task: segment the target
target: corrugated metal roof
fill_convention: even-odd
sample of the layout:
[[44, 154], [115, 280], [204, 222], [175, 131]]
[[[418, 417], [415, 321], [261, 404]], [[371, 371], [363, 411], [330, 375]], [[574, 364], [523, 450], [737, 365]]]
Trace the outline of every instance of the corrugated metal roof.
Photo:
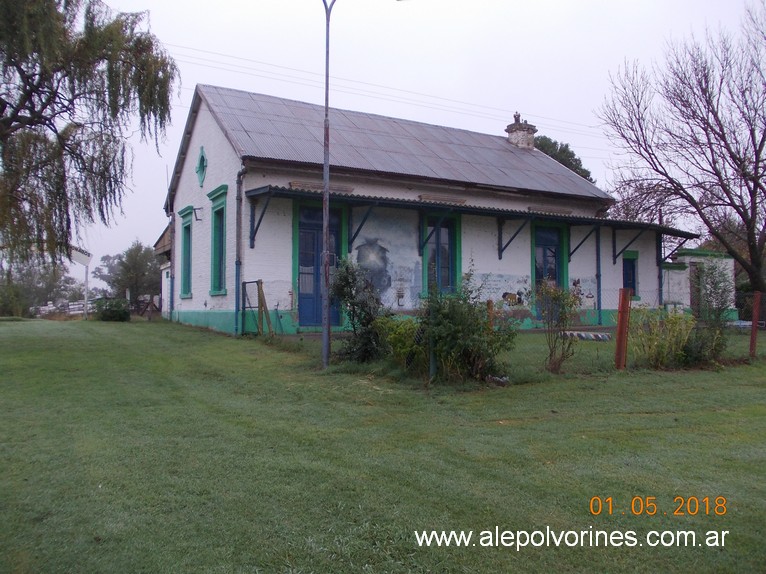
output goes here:
[[[610, 202], [612, 197], [537, 149], [521, 149], [508, 142], [506, 137], [491, 135], [360, 112], [332, 109], [330, 114], [331, 136], [331, 163], [334, 167], [407, 177], [426, 178], [473, 185], [561, 194]], [[324, 106], [208, 85], [197, 85], [197, 92], [207, 104], [240, 157], [267, 159], [322, 165]]]

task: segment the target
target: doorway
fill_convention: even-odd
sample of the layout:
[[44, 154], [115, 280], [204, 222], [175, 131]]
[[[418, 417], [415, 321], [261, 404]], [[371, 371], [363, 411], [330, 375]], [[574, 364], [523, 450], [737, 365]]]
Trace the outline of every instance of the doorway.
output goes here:
[[[321, 296], [322, 274], [322, 209], [318, 207], [300, 207], [299, 211], [298, 232], [298, 304], [299, 325], [304, 326], [322, 326], [322, 300]], [[340, 211], [331, 210], [330, 214], [329, 227], [329, 250], [332, 255], [331, 266], [336, 265], [340, 254], [340, 240], [341, 216]], [[332, 325], [339, 325], [340, 315], [337, 303], [331, 300], [330, 313], [330, 321]]]

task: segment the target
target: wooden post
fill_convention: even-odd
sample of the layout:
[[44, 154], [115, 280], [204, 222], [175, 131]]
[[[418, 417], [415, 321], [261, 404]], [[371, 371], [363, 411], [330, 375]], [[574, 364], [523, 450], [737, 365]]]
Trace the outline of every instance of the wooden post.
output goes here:
[[258, 315], [257, 326], [259, 335], [263, 335], [263, 309], [261, 303], [261, 297], [260, 297], [262, 290], [262, 280], [257, 280], [256, 283], [257, 289], [258, 311]]
[[487, 307], [488, 325], [489, 331], [492, 331], [494, 327], [494, 303], [490, 298], [487, 302]]
[[616, 338], [615, 361], [615, 366], [617, 370], [622, 370], [626, 369], [627, 355], [628, 327], [629, 326], [632, 289], [626, 288], [620, 288], [619, 293], [618, 320]]
[[269, 335], [271, 336], [274, 334], [270, 317], [263, 288], [263, 281], [258, 279], [257, 283], [259, 318], [259, 330], [260, 334], [263, 334], [263, 318], [265, 317], [268, 328]]
[[752, 319], [750, 342], [750, 357], [755, 359], [756, 355], [758, 324], [760, 319], [761, 303], [761, 292], [755, 291], [753, 294]]

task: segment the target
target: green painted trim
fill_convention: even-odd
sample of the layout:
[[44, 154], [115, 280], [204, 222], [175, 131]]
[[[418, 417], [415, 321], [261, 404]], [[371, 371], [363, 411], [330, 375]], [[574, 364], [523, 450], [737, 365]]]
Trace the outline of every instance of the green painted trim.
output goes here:
[[292, 299], [293, 305], [291, 310], [297, 312], [299, 293], [299, 233], [299, 201], [292, 200], [293, 213], [292, 230], [292, 289], [293, 295]]
[[672, 270], [683, 271], [689, 268], [686, 263], [672, 263], [668, 262], [662, 264], [662, 270], [674, 271]]
[[233, 329], [235, 312], [234, 310], [213, 310], [196, 311], [173, 310], [172, 321], [197, 327], [205, 328], [233, 335], [235, 334]]
[[180, 292], [179, 294], [180, 298], [192, 298], [192, 260], [192, 221], [191, 216], [194, 209], [190, 207], [191, 211], [188, 212], [183, 216], [181, 230], [181, 257], [180, 264], [181, 270]]
[[188, 205], [177, 212], [177, 215], [183, 219], [190, 218], [194, 211], [194, 209], [192, 205]]
[[[213, 203], [211, 210], [211, 246], [210, 269], [210, 287], [209, 294], [212, 296], [226, 295], [226, 236], [227, 222], [226, 197], [227, 185], [223, 185], [208, 194], [208, 198], [210, 198]], [[221, 228], [217, 230], [216, 221], [219, 213], [221, 213], [222, 223]], [[217, 278], [217, 270], [221, 268], [221, 276]]]
[[639, 257], [639, 252], [634, 250], [627, 250], [623, 252], [622, 257], [624, 259], [628, 259], [637, 260]]
[[[460, 213], [456, 213], [444, 214], [443, 212], [436, 211], [423, 213], [422, 215], [425, 225], [419, 225], [420, 235], [417, 242], [422, 243], [427, 235], [428, 221], [429, 218], [440, 217], [451, 220], [454, 225], [454, 245], [452, 251], [453, 282], [456, 288], [460, 288], [462, 284], [463, 273], [462, 258], [462, 218]], [[421, 260], [421, 288], [420, 298], [428, 298], [428, 245], [423, 245]]]
[[[638, 251], [631, 250], [627, 250], [622, 253], [623, 265], [623, 283], [624, 279], [625, 261], [633, 261], [633, 272], [635, 284], [634, 295], [630, 296], [632, 301], [640, 301], [639, 290], [639, 286], [640, 280], [638, 272]], [[622, 287], [625, 287], [624, 282]]]
[[[232, 327], [235, 311], [231, 310], [225, 311], [184, 311], [174, 310], [172, 314], [173, 321], [192, 326], [210, 329], [231, 335], [236, 335]], [[321, 332], [321, 327], [300, 327], [297, 322], [297, 316], [296, 312], [270, 310], [269, 314], [275, 335], [291, 335], [303, 333], [316, 333]], [[601, 314], [602, 324], [599, 326], [599, 312], [594, 309], [580, 310], [579, 318], [583, 327], [615, 327], [617, 323], [618, 309], [602, 309]], [[255, 334], [257, 330], [257, 314], [253, 312], [245, 317], [243, 328], [244, 334]], [[538, 320], [526, 318], [519, 325], [520, 330], [538, 329], [542, 327]], [[726, 316], [726, 320], [736, 320], [738, 316], [736, 309], [730, 309]], [[343, 332], [343, 327], [333, 326], [332, 333], [338, 333]]]
[[222, 184], [207, 194], [208, 199], [214, 202], [223, 201], [225, 200], [228, 189], [228, 184]]
[[675, 256], [687, 256], [708, 257], [712, 258], [733, 259], [733, 257], [726, 253], [712, 251], [708, 250], [692, 248], [688, 248], [686, 249], [680, 249], [675, 252]]
[[195, 166], [195, 169], [200, 187], [203, 187], [204, 181], [205, 180], [208, 163], [207, 157], [203, 146], [201, 146], [197, 162]]
[[457, 213], [455, 220], [455, 271], [458, 287], [462, 287], [463, 274], [462, 257], [462, 219], [461, 214]]
[[536, 285], [536, 244], [535, 235], [538, 227], [546, 228], [557, 228], [559, 231], [560, 242], [558, 258], [559, 269], [560, 273], [559, 286], [565, 289], [569, 287], [568, 272], [569, 261], [570, 227], [568, 223], [552, 222], [543, 221], [537, 222], [532, 222], [530, 233], [530, 243], [531, 247], [530, 262], [530, 271], [531, 285]]

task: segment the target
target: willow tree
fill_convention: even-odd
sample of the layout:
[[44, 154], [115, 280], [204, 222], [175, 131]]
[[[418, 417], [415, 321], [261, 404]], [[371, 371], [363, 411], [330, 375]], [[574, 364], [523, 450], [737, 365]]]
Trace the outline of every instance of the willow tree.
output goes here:
[[761, 0], [760, 5], [748, 10], [739, 34], [708, 33], [703, 40], [692, 39], [670, 45], [663, 62], [648, 70], [637, 64], [628, 65], [612, 78], [612, 89], [600, 112], [614, 142], [624, 150], [626, 160], [617, 185], [626, 212], [634, 212], [650, 218], [680, 221], [693, 219], [699, 222], [742, 267], [755, 290], [766, 291], [764, 269], [766, 242], [766, 1]]
[[178, 78], [177, 66], [154, 36], [143, 28], [146, 13], [113, 13], [99, 0], [0, 0], [0, 194], [0, 248], [7, 259], [26, 260], [34, 252], [55, 261], [69, 257], [73, 240], [83, 225], [99, 221], [108, 225], [121, 204], [131, 166], [128, 139], [137, 122], [142, 141], [152, 140], [157, 148], [170, 120], [172, 90]]

